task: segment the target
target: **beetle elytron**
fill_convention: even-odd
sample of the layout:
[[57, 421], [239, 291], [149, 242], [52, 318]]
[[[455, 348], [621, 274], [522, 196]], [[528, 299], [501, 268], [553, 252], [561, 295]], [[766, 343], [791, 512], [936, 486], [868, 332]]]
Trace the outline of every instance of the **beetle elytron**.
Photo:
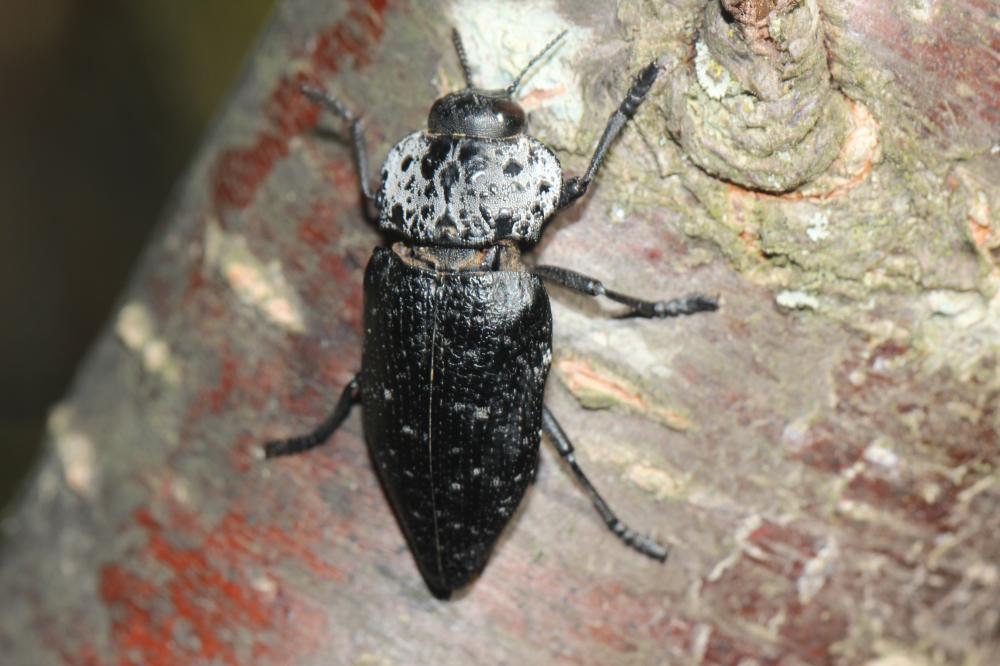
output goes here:
[[603, 296], [628, 307], [627, 316], [670, 317], [718, 309], [716, 299], [697, 295], [663, 302], [644, 301], [606, 289], [599, 281], [564, 268], [523, 265], [520, 250], [536, 244], [547, 220], [585, 194], [607, 151], [647, 95], [659, 72], [654, 62], [643, 69], [608, 122], [584, 176], [565, 179], [552, 150], [524, 133], [525, 113], [513, 99], [525, 74], [562, 38], [561, 34], [536, 55], [505, 90], [476, 89], [458, 32], [452, 36], [468, 87], [438, 99], [430, 109], [427, 129], [409, 134], [391, 149], [381, 172], [381, 185], [374, 194], [368, 181], [365, 139], [360, 119], [320, 89], [304, 86], [303, 93], [349, 123], [366, 212], [377, 212], [378, 227], [397, 241], [389, 248], [377, 247], [366, 269], [364, 284], [364, 342], [361, 371], [345, 387], [331, 415], [310, 434], [265, 444], [266, 457], [298, 453], [326, 442], [358, 401], [362, 404], [364, 428], [371, 458], [428, 587], [436, 597], [447, 598], [482, 572], [495, 543], [534, 478], [541, 435], [545, 431], [588, 494], [604, 522], [624, 542], [646, 556], [663, 562], [668, 551], [620, 522], [578, 466], [571, 443], [542, 399], [551, 358], [551, 312], [542, 280], [592, 296]]

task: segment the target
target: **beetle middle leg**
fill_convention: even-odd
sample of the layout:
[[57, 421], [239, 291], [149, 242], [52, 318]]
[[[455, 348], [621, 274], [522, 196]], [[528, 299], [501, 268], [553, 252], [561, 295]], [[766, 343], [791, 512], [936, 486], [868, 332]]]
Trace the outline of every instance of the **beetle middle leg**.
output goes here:
[[629, 311], [621, 316], [630, 317], [662, 318], [695, 314], [701, 312], [718, 310], [718, 298], [696, 295], [665, 301], [646, 301], [608, 289], [600, 281], [568, 269], [553, 266], [543, 265], [534, 267], [532, 272], [544, 281], [550, 282], [577, 292], [595, 297], [602, 296], [629, 307]]
[[313, 431], [305, 435], [282, 440], [271, 441], [265, 444], [264, 450], [266, 458], [296, 454], [316, 447], [328, 441], [334, 432], [345, 420], [354, 404], [360, 400], [361, 392], [360, 375], [356, 375], [344, 388], [332, 413]]
[[667, 549], [654, 541], [637, 533], [621, 521], [617, 517], [586, 476], [576, 460], [573, 447], [567, 436], [548, 408], [543, 408], [542, 421], [543, 430], [553, 442], [559, 454], [567, 463], [591, 499], [594, 506], [609, 529], [626, 544], [644, 555], [661, 562], [666, 561], [668, 554]]

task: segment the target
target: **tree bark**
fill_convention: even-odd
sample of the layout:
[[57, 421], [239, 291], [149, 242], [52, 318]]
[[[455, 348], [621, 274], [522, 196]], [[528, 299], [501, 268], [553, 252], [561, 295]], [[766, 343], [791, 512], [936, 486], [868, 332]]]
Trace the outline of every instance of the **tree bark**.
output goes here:
[[[541, 1], [284, 0], [122, 297], [120, 307], [51, 417], [46, 456], [4, 524], [0, 648], [10, 664], [897, 664], [1000, 664], [1000, 371], [1000, 219], [998, 15], [991, 1], [869, 3], [852, 0], [717, 3], [698, 0]], [[424, 125], [432, 99], [464, 84], [448, 35], [453, 24], [462, 31], [477, 83], [500, 88], [553, 34], [571, 30], [560, 50], [538, 67], [521, 92], [531, 132], [557, 150], [567, 172], [581, 174], [604, 123], [639, 67], [656, 58], [665, 72], [583, 201], [551, 224], [534, 257], [600, 277], [611, 289], [655, 299], [697, 292], [721, 295], [721, 311], [672, 321], [614, 320], [614, 307], [553, 289], [556, 350], [546, 400], [576, 444], [581, 463], [621, 517], [672, 547], [665, 566], [643, 558], [614, 540], [545, 444], [538, 479], [481, 578], [453, 602], [436, 602], [426, 590], [370, 467], [357, 412], [325, 447], [301, 456], [264, 462], [261, 442], [307, 430], [324, 417], [360, 362], [362, 269], [379, 237], [363, 220], [350, 151], [337, 120], [323, 115], [297, 91], [305, 83], [321, 85], [364, 116], [375, 163], [399, 137]]]

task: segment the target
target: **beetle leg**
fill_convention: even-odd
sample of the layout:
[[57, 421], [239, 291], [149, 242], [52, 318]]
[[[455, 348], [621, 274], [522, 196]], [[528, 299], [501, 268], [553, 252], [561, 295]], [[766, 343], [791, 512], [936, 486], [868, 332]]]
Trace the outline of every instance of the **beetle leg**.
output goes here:
[[377, 200], [372, 190], [369, 178], [367, 148], [367, 142], [362, 121], [338, 100], [322, 89], [308, 85], [303, 85], [300, 89], [303, 94], [314, 103], [319, 105], [350, 124], [351, 139], [362, 192], [363, 196], [366, 216], [371, 217], [371, 211], [378, 209]]
[[568, 464], [579, 482], [590, 497], [594, 506], [609, 529], [626, 544], [643, 554], [660, 562], [666, 561], [668, 554], [667, 549], [654, 541], [637, 533], [620, 521], [586, 476], [576, 460], [572, 444], [548, 408], [543, 407], [542, 424], [544, 432], [548, 434], [559, 454]]
[[270, 441], [264, 445], [265, 458], [296, 454], [316, 447], [326, 442], [347, 417], [353, 405], [360, 400], [361, 392], [360, 375], [356, 375], [345, 387], [333, 411], [315, 430], [308, 434], [283, 440]]
[[718, 297], [709, 297], [697, 294], [667, 301], [646, 301], [607, 289], [602, 282], [571, 270], [553, 266], [544, 265], [534, 267], [533, 273], [544, 280], [580, 293], [596, 297], [601, 296], [630, 307], [622, 317], [634, 317], [661, 318], [695, 314], [701, 312], [718, 310]]
[[659, 67], [653, 62], [646, 66], [635, 79], [625, 98], [610, 117], [586, 172], [583, 177], [574, 177], [564, 181], [559, 204], [560, 209], [565, 208], [584, 195], [602, 162], [608, 149], [621, 132], [625, 125], [632, 117], [649, 92], [659, 73]]

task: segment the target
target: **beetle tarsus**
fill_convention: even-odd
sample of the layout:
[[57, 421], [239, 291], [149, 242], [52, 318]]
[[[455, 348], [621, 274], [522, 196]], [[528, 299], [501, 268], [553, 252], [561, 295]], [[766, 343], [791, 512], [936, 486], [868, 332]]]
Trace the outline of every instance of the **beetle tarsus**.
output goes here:
[[667, 549], [647, 537], [639, 534], [632, 530], [626, 525], [620, 521], [615, 520], [614, 524], [609, 526], [614, 534], [631, 547], [643, 554], [658, 561], [663, 562], [667, 559], [668, 555]]
[[639, 317], [652, 318], [664, 318], [682, 316], [717, 310], [719, 306], [718, 298], [701, 295], [692, 295], [666, 301], [647, 301], [608, 289], [598, 280], [568, 269], [554, 266], [544, 265], [534, 267], [533, 272], [543, 280], [583, 294], [595, 297], [602, 296], [629, 307], [628, 311], [617, 318]]
[[319, 446], [326, 442], [347, 417], [353, 405], [359, 401], [361, 393], [360, 375], [356, 375], [345, 387], [332, 413], [312, 432], [302, 436], [269, 442], [264, 445], [265, 458], [271, 458], [296, 454]]
[[548, 408], [543, 408], [542, 421], [543, 430], [554, 444], [557, 451], [570, 467], [579, 483], [583, 486], [599, 514], [609, 529], [627, 545], [647, 556], [663, 563], [668, 557], [668, 550], [654, 541], [637, 533], [617, 518], [607, 503], [589, 480], [576, 460], [572, 444]]
[[603, 295], [612, 300], [629, 306], [630, 310], [615, 318], [623, 318], [639, 317], [652, 318], [665, 318], [690, 315], [719, 310], [718, 297], [709, 297], [697, 294], [671, 300], [654, 302], [641, 300], [609, 290]]
[[565, 208], [584, 195], [600, 166], [608, 150], [629, 120], [634, 116], [637, 110], [648, 94], [659, 73], [659, 66], [653, 61], [641, 71], [628, 91], [624, 99], [610, 117], [592, 158], [586, 173], [583, 177], [574, 177], [564, 181], [559, 204], [560, 209]]

